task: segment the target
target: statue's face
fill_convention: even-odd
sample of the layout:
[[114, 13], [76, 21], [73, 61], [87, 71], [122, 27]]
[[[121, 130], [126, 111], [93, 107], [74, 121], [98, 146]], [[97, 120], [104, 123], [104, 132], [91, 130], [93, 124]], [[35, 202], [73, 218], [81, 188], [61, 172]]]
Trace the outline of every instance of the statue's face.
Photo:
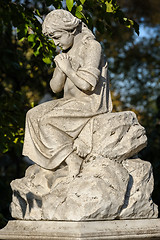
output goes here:
[[59, 33], [58, 31], [54, 33], [51, 37], [53, 40], [55, 44], [55, 45], [60, 47], [64, 50], [66, 50], [72, 46], [73, 44], [74, 36], [70, 33], [66, 31], [60, 32]]

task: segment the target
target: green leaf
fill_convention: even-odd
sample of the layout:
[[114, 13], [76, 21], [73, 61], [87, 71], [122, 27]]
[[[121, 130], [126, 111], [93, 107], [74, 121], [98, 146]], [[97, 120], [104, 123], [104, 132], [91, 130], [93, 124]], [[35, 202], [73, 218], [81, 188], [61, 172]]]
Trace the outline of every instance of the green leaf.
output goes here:
[[43, 46], [41, 42], [40, 43], [37, 49], [36, 50], [35, 52], [34, 50], [34, 55], [37, 56], [38, 56], [40, 52], [40, 48]]
[[113, 12], [113, 4], [110, 2], [106, 1], [105, 3], [106, 7], [106, 12]]
[[30, 34], [28, 37], [28, 41], [30, 42], [34, 42], [35, 40], [35, 35], [34, 34]]
[[16, 144], [18, 142], [19, 138], [15, 138], [13, 142]]
[[79, 18], [79, 19], [83, 18], [86, 19], [86, 18], [82, 11], [83, 10], [83, 6], [81, 5], [77, 6], [76, 9], [75, 16]]
[[81, 12], [83, 9], [83, 7], [84, 6], [80, 5], [76, 7], [76, 11], [77, 11]]
[[2, 151], [3, 154], [9, 151], [9, 150], [8, 146], [4, 146], [7, 148]]
[[83, 5], [86, 0], [80, 0], [81, 4]]
[[76, 11], [75, 16], [80, 19], [83, 18], [84, 18], [84, 16], [82, 12]]
[[34, 102], [32, 100], [31, 105], [32, 109], [34, 106]]
[[44, 63], [45, 62], [47, 64], [51, 64], [52, 61], [51, 60], [49, 57], [45, 57], [42, 59]]
[[138, 36], [139, 34], [139, 26], [136, 22], [132, 20], [127, 18], [123, 18], [124, 22], [124, 25], [128, 28], [129, 28], [133, 27], [135, 31], [137, 34]]
[[73, 0], [66, 0], [66, 4], [69, 11], [71, 11], [73, 7]]
[[20, 42], [22, 42], [27, 38], [23, 37], [18, 41]]
[[41, 15], [38, 9], [36, 9], [36, 13], [40, 18], [41, 16]]

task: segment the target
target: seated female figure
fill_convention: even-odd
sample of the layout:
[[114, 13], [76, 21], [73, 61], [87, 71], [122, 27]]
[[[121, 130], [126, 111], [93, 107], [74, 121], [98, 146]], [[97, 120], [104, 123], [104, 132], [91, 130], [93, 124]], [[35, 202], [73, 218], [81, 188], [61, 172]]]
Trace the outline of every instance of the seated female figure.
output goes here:
[[[54, 10], [47, 15], [42, 26], [43, 33], [53, 39], [54, 43], [63, 49], [63, 52], [56, 56], [55, 59], [56, 67], [50, 83], [53, 92], [59, 92], [64, 88], [64, 97], [60, 99], [41, 104], [28, 111], [26, 118], [26, 123], [25, 136], [23, 150], [23, 155], [27, 156], [41, 167], [52, 170], [57, 168], [64, 161], [67, 163], [70, 176], [76, 176], [79, 172], [82, 161], [91, 151], [91, 144], [88, 146], [82, 141], [78, 139], [80, 133], [93, 116], [109, 111], [111, 108], [107, 99], [109, 95], [108, 96], [107, 78], [102, 73], [103, 69], [101, 45], [95, 40], [94, 36], [92, 33], [83, 22], [75, 17], [70, 13], [64, 10]], [[92, 135], [92, 129], [90, 126], [90, 129], [86, 136]]]

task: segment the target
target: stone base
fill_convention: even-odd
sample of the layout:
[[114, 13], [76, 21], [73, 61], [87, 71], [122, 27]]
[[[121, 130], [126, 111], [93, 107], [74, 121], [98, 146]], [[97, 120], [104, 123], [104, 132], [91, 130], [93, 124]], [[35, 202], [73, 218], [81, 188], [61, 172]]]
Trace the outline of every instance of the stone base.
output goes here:
[[78, 240], [82, 239], [87, 240], [101, 240], [108, 239], [106, 240], [117, 239], [133, 239], [131, 240], [141, 239], [145, 240], [160, 239], [160, 219], [146, 219], [142, 220], [125, 220], [103, 221], [76, 222], [56, 221], [32, 221], [16, 220], [10, 221], [4, 229], [0, 230], [0, 239], [4, 239], [11, 240], [11, 239], [18, 240], [20, 239], [39, 240], [45, 239], [46, 240], [52, 239], [57, 240]]

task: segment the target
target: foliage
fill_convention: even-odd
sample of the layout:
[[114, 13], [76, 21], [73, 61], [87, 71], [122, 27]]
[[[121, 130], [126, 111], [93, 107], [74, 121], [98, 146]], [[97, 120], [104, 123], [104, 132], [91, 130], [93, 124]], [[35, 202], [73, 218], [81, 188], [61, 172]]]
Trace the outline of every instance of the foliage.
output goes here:
[[[50, 64], [55, 53], [55, 49], [54, 43], [46, 38], [42, 34], [41, 24], [43, 20], [43, 16], [48, 12], [48, 8], [52, 3], [52, 7], [57, 8], [62, 8], [62, 3], [60, 0], [54, 1], [54, 3], [50, 0], [42, 1], [38, 1], [43, 4], [43, 8], [37, 9], [37, 1], [33, 2], [33, 6], [31, 7], [26, 4], [21, 4], [17, 1], [13, 2], [10, 0], [2, 0], [1, 5], [1, 9], [0, 13], [2, 18], [2, 22], [1, 23], [2, 29], [9, 26], [15, 27], [17, 31], [17, 35], [18, 39], [22, 41], [27, 38], [30, 45], [33, 50], [34, 55], [36, 56], [40, 55], [44, 62]], [[101, 31], [105, 28], [112, 33], [112, 20], [116, 21], [124, 25], [129, 28], [134, 28], [137, 34], [139, 34], [139, 28], [137, 23], [133, 20], [126, 17], [117, 4], [115, 0], [87, 0], [89, 1], [81, 0], [66, 0], [66, 8], [79, 18], [83, 18], [89, 26], [89, 27], [93, 27], [93, 23], [92, 18], [93, 18], [94, 8], [98, 8], [98, 16], [94, 15], [94, 18], [98, 18], [97, 19], [96, 27]]]

